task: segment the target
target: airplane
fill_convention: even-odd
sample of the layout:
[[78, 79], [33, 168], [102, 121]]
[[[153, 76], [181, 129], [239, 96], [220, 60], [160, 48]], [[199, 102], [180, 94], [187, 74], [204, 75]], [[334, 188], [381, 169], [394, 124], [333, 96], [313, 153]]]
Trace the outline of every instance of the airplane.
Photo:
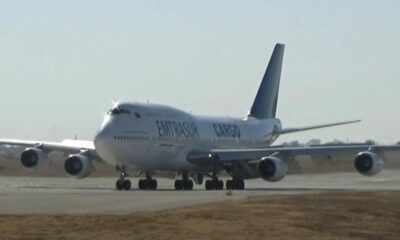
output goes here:
[[277, 43], [275, 46], [253, 103], [248, 114], [243, 118], [200, 116], [189, 113], [174, 107], [159, 104], [124, 102], [116, 103], [106, 115], [93, 141], [67, 140], [60, 142], [31, 141], [7, 139], [0, 139], [0, 145], [18, 146], [26, 148], [19, 158], [24, 167], [34, 170], [40, 168], [47, 160], [48, 154], [54, 151], [64, 152], [68, 156], [64, 161], [64, 168], [67, 174], [76, 178], [88, 177], [94, 170], [93, 163], [97, 161], [113, 165], [120, 174], [115, 186], [117, 190], [130, 190], [132, 186], [128, 173], [138, 170], [137, 176], [145, 175], [138, 182], [138, 190], [157, 190], [156, 174], [167, 172], [177, 173], [182, 178], [177, 178], [174, 183], [175, 190], [192, 190], [194, 183], [202, 185], [204, 176], [208, 178], [205, 182], [205, 190], [224, 190], [224, 183], [219, 177], [222, 172], [228, 173], [230, 177], [225, 183], [225, 189], [239, 190], [246, 189], [244, 180], [258, 178], [271, 182], [281, 181], [288, 173], [288, 166], [293, 156], [310, 155], [354, 154], [354, 168], [360, 173], [366, 176], [374, 176], [382, 170], [384, 163], [381, 153], [388, 150], [399, 150], [400, 146], [396, 145], [381, 146], [364, 144], [356, 145], [352, 144], [336, 146], [285, 147], [271, 145], [280, 135], [359, 122], [360, 120], [340, 122], [295, 128], [283, 128], [280, 120], [276, 116], [281, 72], [284, 50], [284, 44]]

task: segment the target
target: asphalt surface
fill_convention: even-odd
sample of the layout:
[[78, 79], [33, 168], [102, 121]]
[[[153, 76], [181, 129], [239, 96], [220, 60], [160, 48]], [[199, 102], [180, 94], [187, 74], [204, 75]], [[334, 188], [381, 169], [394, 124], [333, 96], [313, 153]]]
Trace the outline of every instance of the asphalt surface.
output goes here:
[[204, 185], [196, 185], [192, 191], [173, 191], [173, 180], [165, 179], [158, 179], [158, 191], [143, 191], [137, 190], [137, 179], [132, 179], [133, 189], [129, 191], [118, 191], [114, 189], [116, 178], [90, 178], [79, 180], [69, 178], [7, 177], [0, 177], [0, 214], [14, 215], [35, 214], [53, 215], [58, 214], [108, 214], [117, 215], [145, 211], [152, 211], [184, 207], [198, 204], [261, 196], [281, 194], [292, 194], [313, 193], [331, 191], [393, 190], [400, 190], [400, 170], [385, 170], [376, 177], [365, 177], [355, 173], [337, 173], [288, 176], [280, 182], [274, 183], [267, 182], [261, 179], [246, 181], [246, 190], [233, 190], [230, 195], [226, 190], [215, 191], [204, 191]]

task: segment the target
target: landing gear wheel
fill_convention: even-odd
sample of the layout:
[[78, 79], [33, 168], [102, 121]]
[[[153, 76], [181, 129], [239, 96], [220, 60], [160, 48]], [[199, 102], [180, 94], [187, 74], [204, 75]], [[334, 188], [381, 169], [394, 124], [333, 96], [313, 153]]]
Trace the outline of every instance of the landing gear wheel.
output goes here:
[[212, 180], [207, 180], [205, 184], [205, 189], [208, 190], [222, 190], [224, 186], [223, 182], [222, 180], [214, 179]]
[[131, 188], [131, 181], [130, 180], [126, 180], [123, 182], [123, 186], [124, 190], [129, 191]]
[[192, 190], [193, 188], [193, 182], [192, 180], [188, 180], [183, 182], [184, 186], [183, 185], [184, 189], [185, 190]]
[[140, 179], [138, 182], [138, 187], [140, 190], [144, 190], [148, 189], [148, 185], [146, 180], [144, 179]]
[[147, 181], [148, 189], [152, 190], [156, 190], [157, 189], [157, 185], [158, 185], [156, 180], [154, 179], [149, 180]]
[[116, 189], [119, 191], [123, 190], [127, 190], [127, 191], [131, 189], [131, 181], [125, 178], [128, 177], [128, 176], [125, 171], [125, 168], [123, 167], [119, 168], [116, 169], [120, 171], [121, 171], [120, 174], [119, 178], [116, 182]]
[[227, 180], [226, 183], [226, 189], [228, 190], [232, 190], [233, 188], [233, 181], [231, 180]]
[[175, 189], [176, 190], [183, 190], [183, 186], [184, 188], [183, 184], [183, 180], [178, 179], [176, 180], [175, 181], [175, 185], [174, 183]]
[[212, 180], [206, 180], [205, 184], [205, 188], [206, 190], [210, 190], [214, 189], [214, 181]]
[[245, 186], [244, 181], [241, 179], [236, 179], [232, 182], [234, 183], [234, 188], [238, 190], [244, 190]]
[[244, 190], [245, 186], [244, 181], [241, 179], [234, 179], [232, 180], [227, 180], [226, 183], [226, 189], [229, 190], [237, 189], [238, 190]]
[[174, 183], [175, 189], [176, 190], [192, 190], [194, 185], [192, 180], [189, 180], [188, 174], [186, 173], [182, 173], [182, 179], [179, 179], [175, 180], [175, 185]]
[[146, 178], [144, 179], [140, 179], [138, 182], [138, 188], [141, 190], [156, 190], [158, 185], [157, 180], [153, 179], [152, 178], [150, 173], [148, 172], [146, 172]]
[[215, 189], [218, 190], [222, 190], [224, 185], [222, 180], [217, 180], [219, 181], [215, 181], [214, 185], [215, 183]]
[[117, 180], [116, 183], [116, 189], [119, 191], [123, 190], [124, 188], [123, 182], [119, 180]]

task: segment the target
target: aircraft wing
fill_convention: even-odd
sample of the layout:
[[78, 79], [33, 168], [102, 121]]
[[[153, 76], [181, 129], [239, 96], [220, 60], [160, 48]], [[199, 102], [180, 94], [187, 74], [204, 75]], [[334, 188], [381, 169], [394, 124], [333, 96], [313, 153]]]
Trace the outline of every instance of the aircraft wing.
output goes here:
[[92, 157], [94, 158], [98, 158], [93, 142], [91, 141], [76, 140], [66, 139], [60, 142], [33, 141], [29, 140], [24, 140], [4, 139], [0, 139], [0, 145], [14, 147], [35, 147], [40, 149], [45, 152], [49, 152], [56, 151], [72, 154], [73, 153], [78, 153], [84, 151]]
[[354, 121], [349, 121], [341, 122], [326, 124], [316, 125], [304, 127], [296, 128], [287, 128], [276, 131], [274, 134], [279, 134], [279, 135], [291, 133], [305, 131], [317, 129], [322, 128], [324, 128], [336, 126], [350, 124], [359, 122], [362, 120], [352, 120]]
[[320, 145], [305, 147], [271, 147], [263, 149], [214, 149], [209, 151], [195, 150], [191, 151], [187, 156], [188, 161], [195, 164], [214, 164], [219, 163], [219, 164], [258, 160], [264, 157], [273, 155], [274, 156], [296, 157], [302, 155], [330, 155], [352, 153], [356, 154], [362, 151], [370, 151], [379, 153], [383, 151], [393, 151], [400, 150], [400, 145], [372, 145], [362, 144], [358, 145], [350, 144], [342, 144], [337, 146], [331, 145], [328, 146]]

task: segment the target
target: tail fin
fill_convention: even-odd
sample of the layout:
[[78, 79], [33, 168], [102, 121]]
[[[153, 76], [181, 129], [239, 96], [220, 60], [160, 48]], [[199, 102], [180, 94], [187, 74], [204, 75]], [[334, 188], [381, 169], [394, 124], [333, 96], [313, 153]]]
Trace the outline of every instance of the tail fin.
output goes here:
[[278, 98], [280, 80], [284, 49], [284, 44], [276, 44], [271, 57], [257, 94], [253, 104], [249, 115], [256, 118], [263, 119], [271, 118], [275, 118], [276, 111]]

